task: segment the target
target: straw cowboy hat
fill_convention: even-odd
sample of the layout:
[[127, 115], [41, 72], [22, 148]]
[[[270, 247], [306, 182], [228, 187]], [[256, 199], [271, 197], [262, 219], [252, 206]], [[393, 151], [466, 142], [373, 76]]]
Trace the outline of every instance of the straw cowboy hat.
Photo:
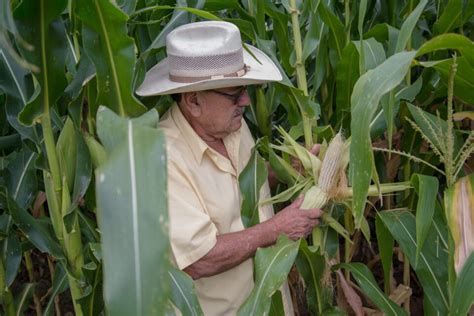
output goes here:
[[187, 24], [179, 27], [168, 34], [166, 41], [167, 57], [148, 71], [143, 82], [136, 92], [139, 96], [161, 95], [204, 90], [269, 82], [283, 80], [278, 69], [268, 56], [258, 49], [250, 45], [246, 45], [255, 58], [243, 48], [239, 30], [234, 24], [220, 21], [207, 21]]

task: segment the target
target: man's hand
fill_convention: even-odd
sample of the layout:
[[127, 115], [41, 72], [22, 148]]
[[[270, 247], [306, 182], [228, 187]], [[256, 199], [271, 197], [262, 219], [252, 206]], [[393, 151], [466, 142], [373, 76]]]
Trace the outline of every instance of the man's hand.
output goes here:
[[282, 210], [269, 220], [273, 223], [277, 234], [278, 235], [283, 233], [293, 240], [308, 236], [319, 222], [319, 218], [322, 214], [321, 210], [316, 208], [305, 210], [299, 208], [303, 202], [305, 196], [302, 194], [291, 204]]

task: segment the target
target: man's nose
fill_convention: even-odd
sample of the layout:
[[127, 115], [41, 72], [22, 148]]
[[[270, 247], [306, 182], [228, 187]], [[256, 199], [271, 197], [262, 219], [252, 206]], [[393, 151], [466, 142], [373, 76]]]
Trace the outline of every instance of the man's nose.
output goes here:
[[238, 105], [241, 106], [249, 106], [251, 101], [247, 90], [244, 90], [238, 101]]

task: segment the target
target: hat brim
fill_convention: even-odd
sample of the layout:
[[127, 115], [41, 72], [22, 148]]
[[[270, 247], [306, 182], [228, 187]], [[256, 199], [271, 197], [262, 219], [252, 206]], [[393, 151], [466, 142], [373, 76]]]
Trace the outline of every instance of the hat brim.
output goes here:
[[174, 82], [170, 80], [169, 75], [168, 60], [166, 58], [153, 67], [146, 73], [144, 81], [136, 91], [137, 95], [144, 96], [162, 95], [195, 91], [199, 91], [213, 89], [229, 87], [264, 83], [282, 80], [282, 76], [279, 70], [270, 58], [260, 50], [250, 45], [246, 45], [252, 53], [255, 55], [256, 59], [244, 49], [244, 63], [250, 67], [246, 74], [240, 77], [229, 77], [214, 79], [210, 79], [189, 83], [184, 83]]

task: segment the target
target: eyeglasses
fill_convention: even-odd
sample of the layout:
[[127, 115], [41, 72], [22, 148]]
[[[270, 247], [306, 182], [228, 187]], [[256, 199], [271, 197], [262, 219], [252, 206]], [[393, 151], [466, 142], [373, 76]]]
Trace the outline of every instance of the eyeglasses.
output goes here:
[[215, 90], [207, 90], [209, 91], [223, 96], [226, 97], [233, 102], [234, 105], [236, 105], [239, 103], [240, 99], [247, 91], [247, 90], [246, 86], [242, 86], [237, 92], [230, 94]]

